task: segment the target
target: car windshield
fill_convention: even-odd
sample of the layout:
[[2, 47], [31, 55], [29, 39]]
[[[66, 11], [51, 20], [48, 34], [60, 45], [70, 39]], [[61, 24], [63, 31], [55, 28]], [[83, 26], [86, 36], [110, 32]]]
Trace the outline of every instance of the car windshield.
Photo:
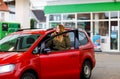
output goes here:
[[0, 40], [0, 51], [2, 52], [6, 51], [4, 52], [18, 52], [27, 51], [35, 41], [36, 40], [37, 40], [40, 35], [41, 34], [14, 34], [12, 35], [6, 36], [6, 37]]

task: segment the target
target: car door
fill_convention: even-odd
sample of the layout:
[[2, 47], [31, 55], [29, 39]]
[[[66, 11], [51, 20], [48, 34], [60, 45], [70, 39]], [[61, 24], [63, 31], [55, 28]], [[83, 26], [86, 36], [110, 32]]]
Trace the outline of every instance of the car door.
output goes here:
[[59, 51], [48, 51], [50, 52], [46, 54], [42, 54], [44, 53], [43, 51], [41, 55], [40, 55], [41, 75], [41, 79], [79, 79], [79, 74], [80, 76], [79, 72], [80, 74], [79, 67], [79, 50], [75, 48], [75, 33], [73, 32], [68, 32], [70, 38], [71, 48], [71, 49]]

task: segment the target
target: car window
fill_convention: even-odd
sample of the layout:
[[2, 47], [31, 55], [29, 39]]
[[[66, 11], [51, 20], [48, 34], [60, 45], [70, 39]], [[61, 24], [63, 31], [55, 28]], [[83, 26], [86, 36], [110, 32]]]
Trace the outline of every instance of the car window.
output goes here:
[[[68, 50], [72, 48], [74, 48], [74, 33], [73, 32], [69, 32], [67, 33], [63, 33], [65, 34], [58, 35], [47, 41], [45, 43], [46, 48], [48, 48], [52, 51], [59, 51], [64, 50]], [[58, 41], [58, 39], [61, 40], [61, 36], [63, 35], [63, 39], [60, 43], [60, 41]]]
[[34, 35], [36, 34], [32, 35], [26, 36], [22, 38], [20, 39], [22, 39], [22, 43], [21, 44], [20, 49], [29, 48], [35, 41], [39, 36], [40, 35]]
[[70, 42], [71, 48], [74, 48], [75, 42], [75, 36], [73, 32], [69, 32], [68, 35], [69, 33]]
[[88, 43], [88, 40], [84, 32], [79, 32], [81, 31], [78, 32], [80, 45], [84, 45]]
[[14, 34], [16, 35], [11, 35], [7, 36], [1, 40], [0, 41], [0, 51], [4, 51], [9, 52], [14, 51], [12, 52], [26, 51], [31, 47], [31, 46], [37, 39], [40, 35], [38, 34]]
[[41, 44], [52, 37], [52, 35], [50, 35], [54, 32], [47, 34], [39, 43], [37, 47], [40, 49], [41, 49]]

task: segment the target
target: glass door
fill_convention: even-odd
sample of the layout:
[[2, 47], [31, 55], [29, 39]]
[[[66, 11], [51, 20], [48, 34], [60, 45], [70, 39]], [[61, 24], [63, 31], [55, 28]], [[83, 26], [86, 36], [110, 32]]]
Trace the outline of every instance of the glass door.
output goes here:
[[118, 50], [118, 21], [111, 21], [110, 26], [110, 49], [113, 50]]

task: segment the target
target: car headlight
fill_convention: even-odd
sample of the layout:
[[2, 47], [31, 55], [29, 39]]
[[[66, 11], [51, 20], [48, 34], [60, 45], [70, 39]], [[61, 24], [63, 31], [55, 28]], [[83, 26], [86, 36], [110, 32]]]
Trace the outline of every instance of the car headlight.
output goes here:
[[14, 64], [10, 64], [6, 65], [0, 66], [0, 74], [3, 73], [10, 72], [14, 70], [15, 66]]

